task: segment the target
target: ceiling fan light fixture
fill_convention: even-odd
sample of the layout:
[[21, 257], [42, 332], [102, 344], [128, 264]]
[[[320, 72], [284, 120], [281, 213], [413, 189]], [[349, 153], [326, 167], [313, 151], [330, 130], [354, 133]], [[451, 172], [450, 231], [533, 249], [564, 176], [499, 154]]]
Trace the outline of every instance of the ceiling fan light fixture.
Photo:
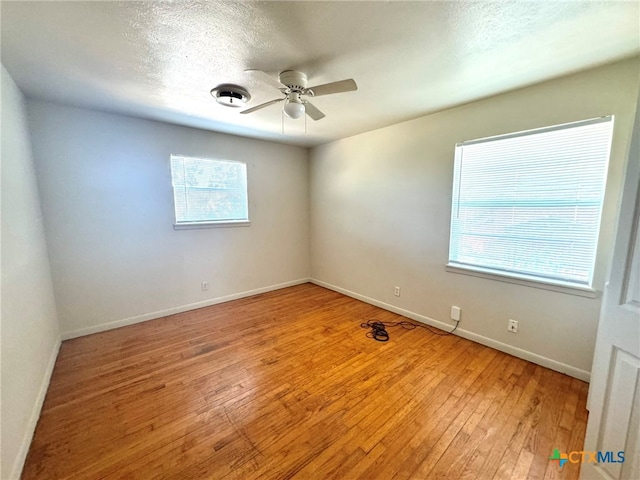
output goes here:
[[285, 114], [289, 117], [293, 119], [297, 119], [301, 117], [305, 112], [305, 108], [302, 103], [294, 102], [290, 102], [285, 103], [284, 110]]
[[292, 93], [289, 97], [287, 101], [284, 106], [284, 113], [289, 117], [293, 119], [297, 119], [304, 115], [305, 111], [305, 106], [301, 101], [297, 93]]

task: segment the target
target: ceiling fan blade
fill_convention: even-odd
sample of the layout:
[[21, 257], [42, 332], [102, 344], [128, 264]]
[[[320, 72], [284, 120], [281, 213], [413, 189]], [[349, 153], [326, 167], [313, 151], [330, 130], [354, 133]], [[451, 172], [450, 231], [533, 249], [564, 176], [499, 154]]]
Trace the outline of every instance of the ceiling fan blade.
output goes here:
[[278, 99], [272, 100], [267, 102], [248, 109], [244, 110], [239, 113], [243, 114], [246, 114], [251, 113], [271, 105], [281, 102], [285, 100], [285, 98], [280, 98], [282, 99]]
[[288, 88], [282, 84], [275, 78], [263, 71], [256, 69], [247, 69], [243, 72], [254, 74], [262, 81], [277, 89]]
[[323, 95], [353, 91], [357, 90], [357, 84], [353, 79], [349, 79], [320, 85], [313, 87], [309, 87], [307, 90], [313, 91], [313, 96], [319, 96]]
[[304, 101], [305, 111], [306, 114], [315, 121], [319, 120], [325, 117], [325, 114], [319, 110], [319, 109], [309, 102], [308, 101]]

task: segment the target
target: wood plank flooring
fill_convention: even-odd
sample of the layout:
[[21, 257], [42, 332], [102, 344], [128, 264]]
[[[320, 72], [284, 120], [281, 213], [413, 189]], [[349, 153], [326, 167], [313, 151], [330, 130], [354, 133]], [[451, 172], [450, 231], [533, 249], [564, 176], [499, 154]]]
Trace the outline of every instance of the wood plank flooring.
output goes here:
[[455, 336], [437, 336], [424, 329], [389, 328], [391, 338], [386, 344], [369, 339], [360, 324], [368, 320], [398, 321], [404, 318], [312, 284], [306, 284], [63, 342], [23, 474], [23, 479], [527, 479], [577, 479], [579, 466], [567, 462], [561, 471], [557, 461], [548, 460], [555, 447], [564, 452], [582, 449], [586, 420], [586, 383]]

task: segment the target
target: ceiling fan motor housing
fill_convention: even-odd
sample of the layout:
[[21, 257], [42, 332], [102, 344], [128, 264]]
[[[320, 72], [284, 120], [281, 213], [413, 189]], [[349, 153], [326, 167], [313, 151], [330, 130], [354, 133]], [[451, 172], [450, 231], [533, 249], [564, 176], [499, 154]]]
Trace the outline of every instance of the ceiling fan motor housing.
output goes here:
[[307, 78], [305, 74], [301, 72], [291, 70], [287, 70], [279, 73], [279, 82], [288, 87], [293, 91], [297, 91], [300, 92], [306, 89], [307, 85]]

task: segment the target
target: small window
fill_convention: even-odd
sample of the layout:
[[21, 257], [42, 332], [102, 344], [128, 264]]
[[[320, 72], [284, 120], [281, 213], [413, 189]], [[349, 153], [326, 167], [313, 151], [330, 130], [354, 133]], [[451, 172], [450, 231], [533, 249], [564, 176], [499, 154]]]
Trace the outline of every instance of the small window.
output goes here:
[[581, 289], [591, 289], [592, 284], [614, 119], [610, 116], [580, 122], [465, 142], [456, 145], [449, 258], [448, 266], [488, 274]]
[[246, 164], [240, 162], [189, 157], [180, 155], [171, 155], [171, 168], [175, 213], [175, 227], [191, 227], [225, 225], [243, 225], [249, 222], [248, 212], [247, 173]]

